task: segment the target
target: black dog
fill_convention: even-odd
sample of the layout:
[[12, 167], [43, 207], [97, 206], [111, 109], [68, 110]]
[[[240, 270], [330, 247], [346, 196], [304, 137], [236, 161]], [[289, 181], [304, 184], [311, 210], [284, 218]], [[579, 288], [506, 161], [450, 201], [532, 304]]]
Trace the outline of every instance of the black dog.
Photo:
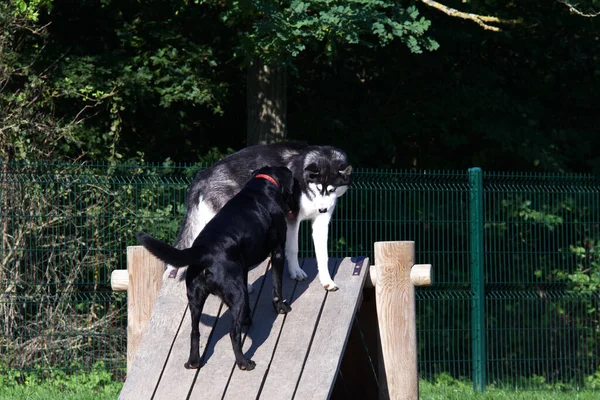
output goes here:
[[137, 241], [158, 258], [176, 267], [189, 266], [186, 275], [187, 294], [192, 324], [190, 357], [184, 368], [193, 369], [200, 368], [199, 338], [199, 324], [203, 306], [209, 294], [218, 295], [229, 308], [233, 319], [230, 333], [237, 366], [242, 370], [252, 370], [256, 366], [253, 361], [245, 358], [242, 352], [241, 328], [251, 324], [247, 284], [249, 267], [263, 261], [271, 254], [273, 289], [273, 303], [277, 313], [284, 314], [292, 310], [282, 297], [282, 273], [284, 265], [286, 233], [286, 216], [297, 211], [297, 203], [294, 197], [294, 181], [291, 171], [284, 167], [264, 167], [253, 173], [253, 178], [207, 224], [195, 240], [191, 248], [179, 250], [144, 233], [136, 233]]

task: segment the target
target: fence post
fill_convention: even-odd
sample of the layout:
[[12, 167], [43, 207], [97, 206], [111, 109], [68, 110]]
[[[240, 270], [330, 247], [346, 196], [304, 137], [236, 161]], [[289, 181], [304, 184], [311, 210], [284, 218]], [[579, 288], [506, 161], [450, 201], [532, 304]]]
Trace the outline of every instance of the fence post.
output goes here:
[[418, 384], [416, 324], [415, 307], [415, 290], [410, 277], [411, 270], [414, 264], [414, 241], [400, 241], [398, 242], [378, 242], [374, 243], [376, 278], [375, 290], [380, 342], [381, 346], [380, 361], [380, 398], [386, 399], [419, 400]]
[[475, 391], [480, 392], [485, 391], [486, 381], [486, 337], [485, 314], [484, 269], [484, 232], [483, 209], [483, 181], [481, 168], [470, 168], [469, 172], [470, 194], [469, 200], [470, 218], [470, 231], [471, 245], [470, 256], [471, 278], [471, 289], [473, 294], [471, 323], [472, 341], [472, 366], [473, 386]]
[[131, 366], [147, 325], [154, 309], [154, 306], [162, 285], [165, 268], [165, 264], [153, 256], [142, 246], [127, 246], [127, 261], [128, 283], [127, 289], [128, 295], [127, 358], [127, 370], [131, 371]]

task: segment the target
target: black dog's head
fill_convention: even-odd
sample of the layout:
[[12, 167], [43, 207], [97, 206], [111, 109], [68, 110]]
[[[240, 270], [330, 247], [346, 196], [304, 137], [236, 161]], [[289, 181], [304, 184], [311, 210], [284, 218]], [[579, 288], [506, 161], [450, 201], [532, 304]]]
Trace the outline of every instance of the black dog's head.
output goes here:
[[286, 167], [277, 167], [265, 166], [257, 170], [252, 173], [252, 177], [255, 178], [259, 175], [265, 175], [274, 179], [282, 194], [284, 195], [288, 195], [293, 193], [294, 180], [291, 170]]
[[253, 178], [255, 178], [259, 175], [265, 175], [274, 179], [277, 183], [277, 185], [283, 196], [283, 198], [287, 208], [288, 218], [292, 218], [298, 215], [299, 208], [300, 188], [297, 181], [293, 177], [291, 170], [286, 167], [276, 167], [266, 166], [257, 170], [252, 173]]

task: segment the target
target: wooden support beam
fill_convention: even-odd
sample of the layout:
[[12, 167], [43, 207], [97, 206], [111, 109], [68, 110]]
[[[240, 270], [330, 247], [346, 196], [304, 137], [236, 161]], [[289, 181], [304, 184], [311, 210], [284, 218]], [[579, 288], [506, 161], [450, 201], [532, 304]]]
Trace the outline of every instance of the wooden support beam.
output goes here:
[[370, 270], [371, 283], [375, 286], [376, 300], [381, 350], [380, 375], [380, 399], [386, 399], [419, 400], [419, 395], [417, 361], [417, 349], [415, 292], [414, 286], [427, 286], [432, 283], [431, 272], [431, 264], [414, 265], [414, 241], [400, 241], [396, 242], [375, 242], [374, 247], [376, 267]]
[[[111, 286], [119, 288], [126, 287], [128, 295], [128, 307], [127, 346], [127, 367], [129, 371], [151, 315], [154, 309], [155, 302], [163, 282], [163, 275], [165, 271], [165, 264], [153, 256], [142, 246], [128, 246], [127, 251], [127, 284], [121, 272], [111, 274]], [[117, 278], [115, 282], [112, 281], [113, 277]]]
[[413, 285], [419, 287], [425, 287], [433, 285], [433, 279], [432, 268], [431, 264], [415, 264], [410, 271], [410, 279]]
[[[410, 273], [410, 277], [411, 281], [414, 286], [422, 287], [431, 286], [433, 283], [433, 279], [432, 268], [431, 264], [415, 264], [411, 269]], [[375, 288], [377, 283], [378, 269], [377, 265], [371, 265], [369, 269], [365, 283], [365, 287], [370, 288]]]
[[111, 286], [112, 290], [116, 292], [127, 291], [129, 282], [129, 272], [125, 269], [120, 270], [113, 270], [111, 274]]

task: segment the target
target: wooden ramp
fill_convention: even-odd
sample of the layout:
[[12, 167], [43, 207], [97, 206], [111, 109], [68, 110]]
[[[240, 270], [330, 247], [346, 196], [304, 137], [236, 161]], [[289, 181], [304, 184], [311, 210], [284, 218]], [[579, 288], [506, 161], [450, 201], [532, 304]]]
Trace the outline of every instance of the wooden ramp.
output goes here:
[[304, 259], [302, 267], [308, 275], [308, 279], [301, 282], [292, 281], [284, 272], [283, 296], [291, 303], [292, 311], [286, 315], [277, 315], [272, 305], [272, 285], [268, 260], [251, 270], [248, 277], [254, 289], [250, 296], [253, 324], [245, 336], [243, 348], [245, 355], [257, 363], [254, 371], [240, 371], [235, 365], [229, 333], [231, 318], [226, 306], [215, 296], [210, 296], [205, 305], [200, 328], [203, 367], [199, 370], [186, 370], [183, 366], [188, 357], [191, 325], [183, 281], [165, 279], [149, 323], [119, 398], [124, 400], [243, 399], [283, 400], [288, 399], [328, 399], [332, 391], [354, 316], [357, 311], [369, 263], [367, 258], [330, 259], [329, 266], [332, 276], [341, 289], [335, 292], [325, 292], [318, 279], [315, 259]]

